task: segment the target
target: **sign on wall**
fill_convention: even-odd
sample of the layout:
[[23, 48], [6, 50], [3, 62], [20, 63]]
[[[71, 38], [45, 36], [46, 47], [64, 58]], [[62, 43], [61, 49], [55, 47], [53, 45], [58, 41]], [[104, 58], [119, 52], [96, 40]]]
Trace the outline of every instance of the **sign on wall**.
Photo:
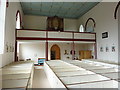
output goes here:
[[108, 38], [108, 32], [104, 32], [103, 34], [102, 32], [102, 39], [107, 38]]

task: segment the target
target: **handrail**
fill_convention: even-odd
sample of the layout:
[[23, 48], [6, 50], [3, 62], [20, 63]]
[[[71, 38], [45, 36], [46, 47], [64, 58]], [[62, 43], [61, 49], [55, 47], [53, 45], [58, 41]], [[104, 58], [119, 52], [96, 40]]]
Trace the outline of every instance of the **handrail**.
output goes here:
[[95, 39], [71, 39], [59, 38], [42, 38], [30, 37], [17, 37], [17, 40], [44, 40], [57, 41], [82, 41], [95, 42]]

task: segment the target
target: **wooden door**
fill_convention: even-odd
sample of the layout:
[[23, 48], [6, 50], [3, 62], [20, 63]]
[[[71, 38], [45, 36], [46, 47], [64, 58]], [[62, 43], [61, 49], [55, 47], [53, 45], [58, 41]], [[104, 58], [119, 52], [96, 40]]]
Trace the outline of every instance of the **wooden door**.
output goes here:
[[[55, 45], [54, 45], [51, 47], [51, 60], [58, 60], [58, 59], [61, 59], [61, 57], [60, 57], [60, 49], [59, 46], [55, 44]], [[52, 56], [54, 56], [53, 58]], [[55, 54], [53, 55], [53, 54]], [[53, 52], [54, 52], [54, 53]]]

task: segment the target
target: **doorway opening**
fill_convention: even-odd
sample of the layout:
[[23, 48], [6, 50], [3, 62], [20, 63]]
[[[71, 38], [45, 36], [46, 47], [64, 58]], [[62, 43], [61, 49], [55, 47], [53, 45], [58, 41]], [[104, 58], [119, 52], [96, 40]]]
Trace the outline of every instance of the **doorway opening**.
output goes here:
[[50, 52], [51, 52], [51, 56], [50, 54], [51, 57], [51, 60], [60, 60], [61, 59], [60, 52], [60, 47], [56, 44], [52, 46]]

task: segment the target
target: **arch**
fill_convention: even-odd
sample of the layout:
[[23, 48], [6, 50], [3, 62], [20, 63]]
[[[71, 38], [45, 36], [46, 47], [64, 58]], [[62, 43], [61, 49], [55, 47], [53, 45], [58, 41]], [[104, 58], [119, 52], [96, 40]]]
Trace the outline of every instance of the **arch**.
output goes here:
[[60, 47], [56, 44], [55, 44], [51, 47], [50, 51], [51, 53], [50, 57], [51, 55], [51, 60], [60, 60], [61, 58], [60, 51]]
[[16, 14], [16, 29], [20, 29], [21, 27], [21, 21], [22, 23], [21, 16], [19, 9]]
[[120, 1], [119, 1], [115, 9], [114, 16], [115, 19], [117, 19], [117, 13], [120, 3]]
[[88, 19], [85, 24], [85, 32], [87, 29], [87, 25], [90, 20], [93, 21], [94, 27], [95, 29], [96, 24], [95, 20], [92, 18], [88, 18]]

